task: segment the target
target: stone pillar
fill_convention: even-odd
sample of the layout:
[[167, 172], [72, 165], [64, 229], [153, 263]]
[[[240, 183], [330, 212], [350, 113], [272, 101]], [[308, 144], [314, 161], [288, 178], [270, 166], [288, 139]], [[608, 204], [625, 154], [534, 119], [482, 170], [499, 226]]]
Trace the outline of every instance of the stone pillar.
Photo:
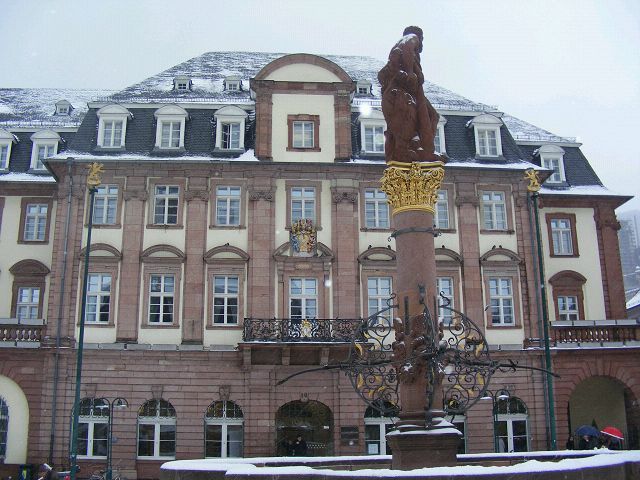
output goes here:
[[623, 277], [620, 257], [618, 237], [617, 233], [621, 226], [616, 217], [614, 207], [610, 205], [602, 204], [593, 209], [598, 239], [603, 288], [605, 299], [605, 310], [607, 319], [626, 319], [626, 310]]
[[183, 315], [183, 343], [202, 344], [203, 340], [205, 316], [204, 299], [204, 289], [207, 284], [205, 277], [205, 269], [203, 257], [205, 253], [207, 232], [208, 230], [207, 207], [210, 193], [207, 187], [207, 179], [201, 177], [189, 178], [189, 187], [185, 194], [185, 200], [187, 204], [187, 213], [185, 225], [186, 232], [185, 247], [186, 260], [184, 276]]
[[335, 156], [335, 161], [347, 161], [352, 157], [351, 126], [351, 98], [350, 96], [351, 90], [346, 89], [339, 89], [334, 95], [335, 134], [335, 143], [336, 147]]

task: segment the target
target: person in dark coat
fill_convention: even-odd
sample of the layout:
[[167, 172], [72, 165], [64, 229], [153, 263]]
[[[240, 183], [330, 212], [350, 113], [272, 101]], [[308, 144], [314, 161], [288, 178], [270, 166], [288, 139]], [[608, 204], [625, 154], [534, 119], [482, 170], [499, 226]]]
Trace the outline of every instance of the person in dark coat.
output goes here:
[[584, 435], [580, 438], [578, 446], [578, 450], [592, 450], [596, 448], [598, 448], [598, 439], [594, 437], [588, 435]]
[[307, 454], [307, 444], [306, 442], [301, 435], [298, 435], [296, 439], [293, 444], [293, 455], [296, 456], [306, 456]]

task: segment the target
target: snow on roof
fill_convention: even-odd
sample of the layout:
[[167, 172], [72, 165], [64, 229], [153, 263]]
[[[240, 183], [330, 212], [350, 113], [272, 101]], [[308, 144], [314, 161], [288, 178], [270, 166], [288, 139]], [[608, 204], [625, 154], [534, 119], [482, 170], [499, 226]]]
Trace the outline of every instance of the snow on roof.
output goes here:
[[[112, 93], [108, 90], [86, 89], [23, 88], [0, 88], [0, 128], [15, 127], [69, 127], [78, 126], [87, 110], [87, 103], [97, 98]], [[69, 115], [56, 115], [56, 108], [55, 103], [66, 99], [73, 107]]]
[[10, 172], [0, 176], [0, 182], [32, 182], [51, 183], [55, 183], [55, 179], [49, 175], [39, 175], [27, 173], [15, 172]]
[[587, 185], [585, 186], [574, 186], [550, 188], [543, 185], [539, 192], [540, 194], [557, 195], [579, 195], [602, 196], [626, 196], [612, 191], [603, 186], [597, 185]]
[[547, 170], [545, 168], [526, 161], [512, 162], [491, 163], [484, 161], [479, 162], [475, 161], [463, 162], [465, 161], [454, 161], [445, 163], [445, 168], [448, 167], [474, 168], [497, 169], [503, 169], [526, 170], [530, 169], [539, 170]]
[[254, 150], [250, 149], [243, 153], [237, 157], [216, 157], [197, 155], [165, 156], [156, 156], [144, 154], [130, 153], [114, 153], [104, 157], [91, 154], [69, 150], [48, 158], [47, 161], [66, 160], [70, 157], [76, 160], [80, 160], [95, 161], [99, 159], [101, 161], [118, 160], [144, 162], [159, 161], [184, 162], [193, 161], [203, 161], [210, 162], [214, 161], [239, 162], [257, 162], [258, 160], [254, 154]]
[[636, 307], [640, 304], [640, 290], [627, 302], [626, 303], [626, 310]]
[[575, 143], [577, 139], [570, 137], [561, 137], [522, 120], [507, 114], [504, 114], [502, 119], [516, 141], [531, 141], [545, 143]]

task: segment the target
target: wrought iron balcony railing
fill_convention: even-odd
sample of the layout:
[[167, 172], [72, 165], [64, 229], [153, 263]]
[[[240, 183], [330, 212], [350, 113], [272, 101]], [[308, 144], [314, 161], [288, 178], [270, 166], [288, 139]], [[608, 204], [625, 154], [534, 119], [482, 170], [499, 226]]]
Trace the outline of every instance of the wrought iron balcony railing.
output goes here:
[[[558, 348], [591, 347], [605, 346], [609, 347], [622, 346], [640, 346], [640, 323], [634, 319], [627, 319], [623, 320], [590, 320], [568, 321], [558, 321], [550, 323], [550, 346]], [[525, 341], [525, 346], [542, 347], [541, 339], [529, 339]]]
[[351, 342], [358, 327], [364, 319], [310, 319], [274, 318], [268, 319], [244, 318], [243, 341], [248, 342], [328, 342], [336, 343], [343, 342]]
[[0, 346], [29, 346], [38, 347], [42, 338], [42, 332], [44, 328], [44, 320], [41, 319], [25, 321], [21, 321], [15, 318], [0, 318]]

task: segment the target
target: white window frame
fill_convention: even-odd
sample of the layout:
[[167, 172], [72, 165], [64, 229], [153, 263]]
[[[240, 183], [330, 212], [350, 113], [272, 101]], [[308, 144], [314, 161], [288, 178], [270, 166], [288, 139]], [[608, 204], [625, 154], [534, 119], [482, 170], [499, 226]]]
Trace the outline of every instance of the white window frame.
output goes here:
[[55, 104], [56, 108], [56, 115], [68, 115], [71, 113], [72, 107], [71, 103], [66, 100], [61, 100]]
[[358, 81], [356, 87], [356, 94], [359, 95], [368, 95], [372, 93], [372, 83], [369, 81]]
[[[156, 416], [138, 416], [137, 426], [136, 447], [136, 458], [141, 459], [160, 460], [171, 459], [175, 459], [175, 453], [171, 456], [160, 456], [160, 440], [161, 426], [172, 425], [175, 432], [177, 423], [175, 416], [171, 417], [161, 417], [159, 413], [160, 404], [158, 400], [157, 407], [157, 412]], [[140, 426], [143, 425], [154, 425], [154, 456], [143, 456], [139, 455], [139, 442]], [[177, 449], [177, 434], [174, 443], [174, 453]]]
[[[25, 205], [23, 240], [30, 242], [45, 242], [47, 235], [49, 208], [49, 203], [43, 203], [33, 202]], [[28, 236], [29, 232], [27, 226], [31, 218], [34, 219], [33, 237]], [[37, 207], [37, 211], [33, 214], [29, 212], [30, 207]], [[46, 208], [44, 212], [41, 211], [42, 207]]]
[[[101, 148], [109, 149], [124, 148], [126, 141], [127, 120], [133, 115], [127, 109], [119, 105], [112, 104], [101, 108], [96, 112], [99, 119], [98, 126], [98, 131], [97, 146]], [[114, 142], [113, 139], [105, 144], [105, 134], [106, 124], [111, 122], [122, 122], [121, 131], [120, 142]]]
[[[501, 277], [493, 276], [488, 278], [489, 300], [489, 305], [491, 321], [491, 325], [496, 326], [516, 326], [516, 308], [514, 291], [513, 278], [506, 276]], [[507, 281], [508, 285], [509, 293], [505, 295], [502, 291], [503, 287], [503, 281]], [[512, 310], [510, 311], [511, 321], [505, 320], [509, 314], [504, 311], [508, 309]], [[494, 293], [494, 283], [498, 290]], [[495, 299], [496, 305], [493, 304]], [[498, 321], [494, 321], [497, 317]]]
[[[497, 434], [497, 424], [505, 421], [507, 429], [507, 439], [506, 452], [514, 452], [514, 432], [513, 423], [517, 421], [525, 421], [526, 431], [525, 437], [527, 442], [525, 451], [530, 451], [530, 435], [528, 417], [529, 419], [528, 411], [525, 413], [498, 413], [494, 410], [494, 420], [496, 425], [494, 427], [494, 438], [496, 450], [499, 454], [501, 450], [499, 442], [499, 437]], [[526, 410], [527, 408], [526, 404], [521, 399], [517, 399]], [[510, 404], [511, 399], [502, 401], [510, 402], [506, 405]], [[494, 409], [498, 409], [497, 408], [498, 403], [496, 403]]]
[[[571, 221], [569, 218], [550, 218], [549, 225], [551, 229], [552, 245], [553, 254], [560, 256], [570, 256], [574, 255], [573, 241], [572, 234], [573, 236]], [[562, 226], [561, 223], [566, 223], [566, 226]]]
[[440, 114], [436, 131], [436, 135], [434, 139], [434, 148], [436, 153], [442, 154], [446, 154], [446, 144], [444, 128], [447, 122], [446, 118]]
[[[103, 184], [98, 186], [94, 199], [94, 207], [92, 221], [94, 225], [114, 225], [118, 223], [117, 212], [118, 214], [118, 207], [119, 185], [115, 184]], [[102, 215], [97, 214], [97, 210], [97, 209], [102, 208]], [[108, 221], [111, 217], [114, 221]], [[112, 191], [115, 187], [115, 193]]]
[[[387, 443], [386, 439], [387, 429], [395, 424], [399, 420], [389, 417], [382, 416], [380, 417], [364, 417], [365, 432], [365, 455], [387, 455]], [[377, 428], [379, 432], [379, 440], [376, 442], [366, 439], [367, 427]], [[373, 445], [377, 445], [378, 452], [371, 451], [370, 446]]]
[[[10, 165], [11, 153], [12, 145], [17, 142], [15, 136], [6, 130], [0, 129], [0, 171], [8, 170]], [[2, 150], [6, 151], [6, 156], [2, 155]]]
[[[79, 453], [77, 458], [88, 459], [107, 459], [107, 454], [103, 455], [94, 455], [93, 451], [95, 431], [95, 425], [107, 425], [107, 430], [105, 439], [107, 442], [107, 449], [108, 447], [108, 438], [109, 434], [108, 430], [109, 424], [109, 409], [108, 405], [104, 405], [107, 414], [102, 416], [93, 414], [93, 408], [91, 415], [79, 415], [79, 424], [83, 423], [88, 424], [87, 433], [87, 453], [84, 455]], [[94, 402], [103, 399], [93, 399]], [[95, 409], [101, 410], [101, 407], [95, 407]]]
[[554, 145], [543, 145], [536, 152], [540, 157], [540, 163], [542, 167], [554, 171], [545, 181], [544, 184], [557, 184], [564, 183], [566, 179], [564, 164], [564, 158], [565, 150], [558, 146]]
[[450, 229], [450, 222], [448, 192], [445, 188], [437, 191], [437, 199], [435, 207], [435, 212], [433, 220], [436, 228], [441, 229]]
[[[580, 316], [579, 307], [579, 298], [575, 295], [557, 295], [558, 321], [578, 321]], [[570, 309], [570, 299], [572, 299], [573, 305], [575, 309]]]
[[[292, 187], [290, 195], [291, 196], [290, 213], [291, 223], [303, 219], [310, 219], [314, 225], [316, 222], [316, 212], [317, 192], [315, 187]], [[294, 203], [300, 203], [300, 208], [301, 216], [294, 216]], [[313, 195], [308, 197], [304, 195], [306, 193], [313, 192]], [[300, 191], [300, 196], [295, 196], [294, 192]], [[311, 211], [311, 216], [307, 216], [307, 210]]]
[[[216, 185], [215, 224], [217, 226], [240, 226], [241, 222], [242, 194], [242, 187], [237, 185]], [[233, 209], [237, 210], [237, 218], [233, 220], [232, 213]], [[237, 196], [234, 192], [238, 191]]]
[[[393, 278], [390, 276], [371, 276], [367, 278], [367, 318], [388, 307], [388, 301], [391, 297], [393, 290]], [[390, 321], [393, 310], [388, 310], [384, 315], [385, 318]]]
[[[85, 322], [89, 324], [99, 325], [104, 324], [109, 324], [111, 317], [111, 306], [113, 283], [113, 276], [109, 273], [93, 272], [88, 274], [87, 281], [87, 295], [85, 315]], [[106, 320], [100, 319], [105, 312], [107, 316]], [[105, 285], [109, 285], [107, 290], [103, 289]], [[92, 306], [95, 306], [95, 310], [90, 311]], [[106, 306], [106, 312], [101, 310]], [[93, 319], [89, 318], [92, 314]]]
[[[310, 149], [315, 148], [315, 122], [311, 120], [294, 120], [292, 123], [292, 148], [301, 149]], [[298, 137], [296, 133], [296, 127], [301, 128], [301, 133]]]
[[[319, 311], [318, 279], [314, 277], [291, 277], [289, 280], [289, 318], [297, 320], [310, 319], [316, 319]], [[294, 316], [292, 312], [294, 300], [299, 300], [301, 312], [300, 316]], [[293, 293], [293, 281], [300, 281], [300, 293]], [[307, 315], [307, 312], [311, 309], [311, 305], [313, 305], [314, 315]], [[313, 283], [313, 287], [310, 288], [307, 284]]]
[[[16, 317], [19, 322], [26, 320], [34, 320], [39, 318], [40, 300], [41, 291], [40, 287], [34, 286], [19, 286], [16, 299]], [[23, 293], [28, 293], [26, 301], [23, 301]], [[21, 313], [22, 311], [26, 311], [27, 315], [26, 316]], [[34, 311], [36, 315], [32, 315]]]
[[[365, 124], [361, 127], [363, 132], [362, 143], [364, 152], [367, 153], [383, 154], [385, 150], [384, 125]], [[371, 138], [371, 145], [368, 145], [368, 130], [371, 130], [370, 136]]]
[[227, 91], [240, 91], [241, 89], [241, 78], [237, 76], [227, 76], [229, 77], [225, 77], [224, 83], [226, 92]]
[[[242, 457], [244, 450], [244, 417], [227, 417], [227, 404], [233, 402], [223, 401], [223, 417], [209, 417], [205, 416], [205, 458], [238, 458]], [[215, 425], [221, 426], [221, 457], [214, 457], [206, 456], [207, 449], [206, 444], [208, 439], [206, 426]], [[228, 455], [229, 446], [228, 437], [228, 431], [230, 426], [240, 426], [242, 437], [240, 444], [241, 455], [238, 457], [233, 457]], [[242, 410], [238, 407], [238, 408], [243, 416]]]
[[[390, 212], [388, 200], [385, 193], [381, 190], [377, 188], [366, 188], [365, 193], [364, 212], [365, 228], [372, 229], [386, 229], [390, 228]], [[368, 214], [369, 212], [368, 206], [373, 206], [373, 218], [370, 218]], [[381, 213], [386, 210], [386, 219]]]
[[[501, 127], [503, 123], [497, 116], [490, 114], [483, 114], [473, 118], [466, 125], [471, 126], [474, 128], [475, 145], [476, 149], [476, 156], [484, 158], [495, 158], [502, 157], [503, 155], [501, 139]], [[487, 142], [487, 152], [481, 152], [481, 137], [488, 141], [487, 132], [493, 132], [495, 136], [496, 146], [496, 154], [491, 153]]]
[[[147, 320], [149, 325], [170, 325], [174, 324], [178, 313], [176, 310], [176, 295], [178, 287], [176, 275], [172, 274], [152, 273], [149, 276], [148, 309], [148, 316]], [[153, 298], [159, 298], [159, 312], [152, 312], [152, 302]], [[153, 291], [154, 285], [154, 277], [160, 277], [160, 291]], [[173, 278], [173, 288], [171, 291], [167, 290], [166, 278]], [[169, 298], [171, 299], [171, 312], [165, 312], [165, 307], [170, 305], [164, 301]], [[158, 321], [152, 321], [152, 315], [158, 315]], [[165, 318], [169, 318], [168, 322]]]
[[[384, 154], [384, 145], [385, 147], [384, 132], [386, 129], [386, 124], [382, 112], [378, 110], [368, 109], [364, 109], [364, 111], [358, 118], [360, 125], [361, 153], [372, 154]], [[382, 148], [379, 150], [366, 150], [366, 128], [372, 128], [381, 129], [383, 137], [382, 142]]]
[[[507, 230], [509, 225], [507, 203], [507, 194], [503, 191], [488, 191], [481, 191], [482, 213], [482, 229], [486, 230], [505, 231]], [[502, 209], [503, 225], [499, 223], [497, 214], [499, 206]], [[490, 214], [490, 220], [489, 224], [486, 223], [488, 211]], [[502, 195], [501, 199], [494, 198], [498, 195]], [[489, 195], [489, 199], [485, 199], [485, 195]]]
[[[155, 184], [154, 189], [153, 210], [152, 214], [153, 218], [153, 225], [178, 225], [178, 221], [180, 217], [180, 185], [160, 184]], [[172, 200], [175, 200], [175, 209], [176, 207], [175, 221], [169, 222], [170, 218], [170, 209], [173, 208]], [[163, 211], [162, 216], [162, 221], [157, 221], [157, 207], [161, 207]], [[171, 192], [171, 188], [178, 188], [176, 193]], [[166, 189], [166, 192], [160, 192], [159, 189]]]
[[[50, 130], [45, 130], [34, 133], [30, 138], [33, 144], [31, 158], [30, 169], [38, 171], [47, 171], [42, 160], [48, 158], [57, 154], [58, 150], [58, 145], [61, 138], [57, 133]], [[46, 148], [46, 155], [41, 159], [39, 155], [40, 148]]]
[[[455, 308], [455, 282], [453, 276], [438, 276], [436, 279], [436, 293], [439, 303], [443, 302], [443, 300], [440, 296], [441, 292], [450, 302], [448, 308]], [[450, 325], [452, 320], [452, 312], [441, 307], [438, 307], [438, 321], [443, 323], [445, 325]]]
[[[215, 150], [234, 151], [244, 150], [245, 135], [246, 121], [248, 117], [248, 113], [240, 108], [235, 106], [229, 106], [218, 109], [214, 115], [216, 123]], [[239, 144], [237, 148], [223, 148], [223, 124], [238, 124], [239, 132]]]
[[[157, 121], [155, 148], [159, 150], [170, 151], [174, 150], [184, 149], [184, 141], [186, 122], [189, 117], [187, 111], [176, 105], [167, 105], [157, 110], [154, 115]], [[169, 146], [162, 146], [162, 135], [163, 125], [168, 124], [173, 124], [174, 122], [178, 124], [179, 128], [178, 137], [178, 146], [171, 146], [171, 140]], [[171, 134], [170, 139], [173, 140], [173, 128], [170, 129]]]
[[[217, 275], [213, 275], [212, 298], [213, 302], [212, 323], [214, 325], [230, 325], [237, 326], [239, 323], [239, 311], [240, 307], [239, 303], [240, 299], [240, 277], [237, 275], [228, 275], [221, 274]], [[216, 300], [222, 300], [222, 305], [224, 312], [222, 316], [222, 321], [216, 321]], [[231, 300], [235, 300], [235, 321], [231, 321], [232, 316], [228, 310], [233, 306]], [[218, 280], [223, 280], [223, 291], [216, 291], [217, 283]], [[235, 292], [230, 291], [230, 280], [235, 280]]]

